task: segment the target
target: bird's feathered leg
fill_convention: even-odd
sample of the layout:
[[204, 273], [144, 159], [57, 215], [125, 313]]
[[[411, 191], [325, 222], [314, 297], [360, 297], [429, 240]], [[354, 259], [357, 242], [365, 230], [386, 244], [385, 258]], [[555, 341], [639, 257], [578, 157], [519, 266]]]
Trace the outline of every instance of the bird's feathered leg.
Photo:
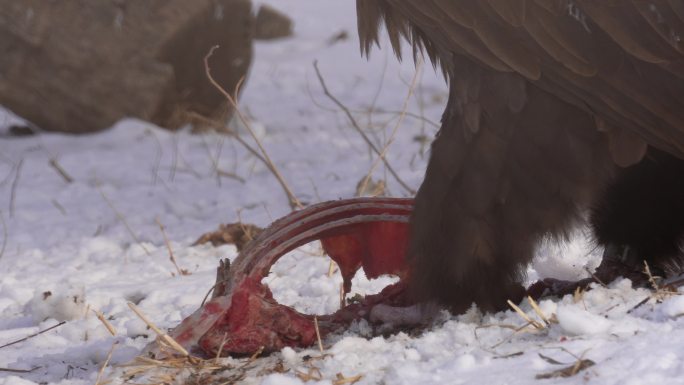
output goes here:
[[604, 135], [598, 131], [591, 115], [530, 84], [518, 75], [485, 70], [467, 59], [455, 56], [450, 81], [450, 97], [439, 134], [433, 144], [425, 179], [416, 197], [411, 226], [411, 241], [408, 258], [414, 272], [411, 286], [420, 299], [434, 299], [460, 312], [475, 302], [485, 310], [500, 309], [508, 298], [515, 300], [523, 294], [520, 282], [526, 265], [532, 258], [536, 241], [547, 235], [562, 236], [574, 221], [580, 219], [592, 198], [612, 177], [614, 168]]
[[684, 256], [684, 160], [650, 147], [642, 162], [620, 171], [614, 182], [609, 185], [599, 199], [594, 203], [590, 220], [597, 242], [605, 247], [603, 260], [596, 273], [599, 279], [609, 282], [620, 275], [631, 279], [636, 283], [648, 284], [648, 278], [643, 273], [645, 260], [648, 264], [653, 274], [680, 273], [682, 269]]

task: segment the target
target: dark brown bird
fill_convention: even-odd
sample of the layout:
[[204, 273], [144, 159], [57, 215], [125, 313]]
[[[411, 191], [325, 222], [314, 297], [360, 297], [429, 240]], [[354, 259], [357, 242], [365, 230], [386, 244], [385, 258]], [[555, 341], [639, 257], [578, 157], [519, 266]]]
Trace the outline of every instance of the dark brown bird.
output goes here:
[[443, 71], [451, 88], [440, 131], [433, 144], [425, 179], [417, 195], [411, 223], [409, 261], [414, 271], [412, 286], [421, 299], [433, 299], [460, 311], [474, 302], [488, 310], [500, 308], [506, 299], [520, 295], [520, 283], [525, 265], [531, 261], [536, 243], [545, 236], [563, 237], [571, 226], [589, 217], [597, 242], [607, 248], [603, 258], [625, 265], [627, 270], [640, 270], [644, 259], [655, 269], [672, 263], [681, 265], [684, 234], [684, 16], [684, 1], [676, 0], [357, 0], [358, 24], [362, 51], [367, 54], [378, 39], [380, 25], [385, 25], [395, 52], [401, 56], [401, 38], [409, 40], [414, 56], [423, 52]]

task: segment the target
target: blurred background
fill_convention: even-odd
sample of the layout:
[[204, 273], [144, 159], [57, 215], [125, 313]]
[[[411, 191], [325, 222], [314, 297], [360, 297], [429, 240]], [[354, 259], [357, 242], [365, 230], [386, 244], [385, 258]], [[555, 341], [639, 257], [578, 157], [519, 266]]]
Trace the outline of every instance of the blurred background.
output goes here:
[[[422, 178], [427, 145], [435, 132], [446, 96], [444, 80], [419, 58], [417, 68], [411, 56], [399, 63], [391, 50], [375, 49], [368, 60], [360, 56], [355, 21], [355, 3], [329, 0], [252, 2], [248, 0], [152, 1], [140, 2], [121, 0], [95, 2], [84, 0], [57, 2], [0, 0], [0, 67], [0, 190], [3, 194], [5, 211], [17, 218], [27, 214], [24, 206], [47, 208], [61, 220], [92, 207], [103, 214], [112, 212], [96, 190], [92, 201], [80, 195], [94, 187], [121, 199], [119, 210], [136, 213], [140, 204], [147, 209], [158, 208], [146, 221], [170, 214], [169, 224], [195, 217], [203, 224], [234, 220], [239, 209], [247, 219], [262, 224], [289, 211], [292, 205], [282, 186], [285, 181], [296, 199], [306, 204], [362, 194], [410, 196]], [[317, 60], [321, 78], [335, 99], [326, 96], [313, 64]], [[284, 181], [278, 181], [267, 161], [271, 159]], [[174, 236], [188, 233], [185, 228], [169, 226]], [[154, 235], [140, 229], [142, 239], [156, 239]], [[118, 225], [98, 224], [116, 234]], [[240, 115], [226, 96], [239, 102]], [[377, 152], [385, 150], [387, 162], [380, 161]], [[46, 196], [39, 200], [34, 194], [39, 190]], [[81, 222], [95, 226], [91, 218]], [[11, 187], [17, 177], [22, 183]]]

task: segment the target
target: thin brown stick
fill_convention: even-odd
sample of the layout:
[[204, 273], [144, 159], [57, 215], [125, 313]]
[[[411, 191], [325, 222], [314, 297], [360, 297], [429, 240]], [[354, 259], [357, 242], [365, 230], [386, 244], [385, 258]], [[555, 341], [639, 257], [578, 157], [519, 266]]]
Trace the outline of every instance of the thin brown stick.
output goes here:
[[340, 305], [340, 309], [344, 308], [346, 305], [346, 295], [345, 290], [343, 282], [341, 285], [340, 283], [339, 297]]
[[138, 309], [136, 305], [131, 302], [128, 302], [128, 305], [131, 310], [157, 334], [160, 339], [171, 347], [179, 353], [186, 357], [190, 357], [189, 352], [184, 348], [170, 336], [164, 332], [155, 325]]
[[16, 195], [16, 191], [20, 177], [21, 171], [23, 165], [24, 159], [22, 158], [19, 162], [16, 168], [15, 177], [12, 183], [11, 188], [10, 194], [9, 211], [9, 217], [12, 218], [14, 217], [15, 201]]
[[103, 313], [94, 309], [92, 309], [96, 316], [101, 322], [112, 336], [116, 336], [117, 332], [113, 325], [105, 318]]
[[531, 319], [525, 312], [512, 302], [513, 301], [508, 300], [507, 302], [511, 308], [527, 322], [531, 325], [537, 329], [543, 329], [544, 327], [543, 325], [536, 321]]
[[399, 118], [396, 123], [389, 138], [386, 142], [381, 152], [372, 165], [361, 185], [360, 191], [365, 191], [368, 183], [370, 180], [374, 171], [377, 167], [382, 159], [385, 159], [390, 146], [394, 141], [399, 128], [405, 117], [409, 102], [414, 92], [419, 76], [422, 64], [422, 61], [418, 60], [416, 64], [416, 69], [411, 82], [406, 96], [404, 100]]
[[314, 316], [314, 324], [317, 340], [318, 347], [320, 352], [323, 353], [323, 351], [324, 351], [320, 333], [318, 322], [318, 320], [316, 316]]
[[65, 208], [55, 199], [52, 199], [51, 202], [56, 209], [64, 216], [67, 216], [67, 212]]
[[330, 279], [333, 276], [336, 271], [336, 268], [337, 266], [334, 260], [331, 259], [329, 263], [329, 266], [327, 275]]
[[[211, 74], [211, 69], [208, 62], [209, 58], [213, 55], [214, 51], [220, 47], [217, 45], [211, 48], [204, 58], [205, 73], [210, 82], [227, 100], [233, 108], [238, 118], [248, 131], [250, 135], [257, 145], [259, 149], [267, 167], [276, 178], [287, 195], [290, 205], [292, 209], [304, 207], [292, 191], [282, 175], [277, 168], [253, 130], [248, 120], [238, 106], [236, 99], [231, 95], [219, 84], [215, 80]], [[239, 90], [239, 83], [235, 90]]]
[[530, 296], [527, 297], [529, 303], [535, 312], [542, 320], [548, 327], [551, 323], [551, 321], [545, 315], [540, 308], [535, 300]]
[[41, 367], [35, 367], [31, 369], [28, 370], [18, 369], [4, 368], [0, 367], [0, 372], [19, 373], [30, 373]]
[[113, 353], [119, 342], [117, 341], [115, 342], [114, 342], [109, 351], [105, 361], [99, 371], [96, 380], [95, 385], [99, 385], [105, 370], [109, 363], [112, 357]]
[[178, 166], [179, 139], [179, 133], [175, 131], [172, 135], [172, 141], [173, 145], [172, 150], [172, 156], [171, 165], [168, 178], [169, 182], [174, 182], [176, 173]]
[[28, 336], [0, 346], [0, 349], [20, 343], [37, 336], [59, 327], [67, 323], [65, 322], [67, 321], [63, 321], [53, 326]]
[[101, 188], [98, 186], [97, 188], [105, 201], [112, 210], [117, 218], [122, 222], [130, 235], [134, 240], [144, 251], [148, 256], [151, 256], [151, 252], [147, 249], [137, 236], [128, 223], [126, 219], [117, 209]]
[[158, 180], [160, 179], [159, 174], [159, 170], [161, 166], [161, 162], [163, 154], [163, 148], [162, 144], [160, 140], [154, 132], [153, 130], [146, 130], [146, 134], [152, 137], [156, 146], [156, 151], [154, 159], [154, 163], [152, 169], [152, 185], [156, 186]]
[[[231, 130], [225, 132], [235, 138], [238, 142], [254, 156], [264, 163], [267, 163], [266, 159], [254, 148], [248, 143], [237, 133]], [[206, 117], [195, 112], [189, 112], [188, 114], [194, 119], [198, 120], [202, 123], [210, 126], [216, 129], [226, 129], [213, 120]]]
[[399, 184], [408, 192], [412, 195], [415, 195], [415, 190], [413, 189], [404, 182], [382, 154], [380, 150], [375, 146], [360, 126], [349, 109], [330, 92], [318, 67], [317, 61], [314, 61], [313, 65], [320, 83], [326, 96], [334, 102], [346, 115], [350, 121], [353, 127], [361, 136], [374, 153], [380, 157], [388, 170]]
[[165, 228], [161, 222], [158, 217], [154, 219], [159, 227], [169, 254], [169, 259], [175, 267], [177, 272], [179, 276], [186, 275], [190, 274], [185, 270], [180, 268], [176, 260], [175, 256], [171, 247], [170, 242], [165, 231]]
[[0, 260], [4, 254], [8, 240], [8, 235], [7, 226], [1, 211], [0, 212], [0, 224], [2, 225], [2, 229], [3, 239], [2, 246], [0, 246]]
[[221, 343], [218, 349], [214, 360], [216, 364], [217, 363], [218, 363], [222, 353], [224, 346], [227, 341], [228, 337], [228, 333], [226, 331], [223, 335]]
[[55, 158], [50, 158], [49, 163], [49, 164], [64, 180], [67, 184], [73, 183], [74, 179], [69, 175], [59, 163], [57, 159]]
[[363, 375], [358, 375], [350, 377], [346, 377], [340, 373], [336, 373], [336, 380], [332, 381], [332, 385], [338, 385], [353, 384], [359, 381], [363, 378]]
[[[425, 117], [418, 113], [407, 111], [406, 116], [425, 123], [438, 129], [441, 127], [438, 123]], [[315, 106], [325, 111], [332, 112], [338, 112], [340, 109], [330, 108], [323, 105], [317, 101], [313, 95], [311, 91], [307, 84], [307, 92], [309, 97]], [[372, 114], [382, 114], [397, 115], [401, 113], [401, 111], [397, 111], [381, 109], [373, 109]], [[370, 114], [372, 112], [366, 109], [355, 109], [349, 108], [350, 112], [354, 113], [363, 114]]]

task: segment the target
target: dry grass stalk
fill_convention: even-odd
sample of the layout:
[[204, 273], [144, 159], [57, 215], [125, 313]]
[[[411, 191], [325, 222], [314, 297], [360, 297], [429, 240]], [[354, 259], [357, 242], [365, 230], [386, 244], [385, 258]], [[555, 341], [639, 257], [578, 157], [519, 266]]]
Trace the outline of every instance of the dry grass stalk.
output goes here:
[[137, 356], [132, 363], [125, 365], [127, 368], [124, 372], [124, 377], [129, 378], [144, 375], [148, 375], [151, 380], [148, 384], [162, 384], [177, 383], [178, 378], [191, 372], [191, 376], [207, 376], [208, 379], [217, 380], [209, 383], [221, 383], [221, 375], [236, 369], [238, 373], [229, 373], [233, 375], [232, 379], [229, 383], [234, 383], [244, 377], [245, 372], [242, 368], [234, 368], [230, 366], [219, 363], [216, 359], [204, 360], [194, 357], [175, 357], [168, 355], [161, 359], [154, 359], [143, 356]]
[[650, 267], [647, 261], [643, 260], [644, 266], [644, 274], [646, 274], [648, 278], [649, 282], [654, 290], [658, 291], [662, 289], [658, 283], [657, 281], [657, 277], [653, 276], [652, 271], [651, 273]]
[[222, 137], [219, 137], [217, 147], [217, 154], [214, 156], [210, 147], [206, 140], [206, 138], [203, 134], [201, 137], [208, 156], [214, 170], [216, 177], [217, 186], [220, 187], [222, 186], [221, 181], [221, 171], [219, 165], [219, 160], [221, 156], [224, 140]]
[[[206, 117], [195, 112], [189, 112], [189, 116], [198, 121], [206, 125], [211, 127], [219, 132], [224, 132], [232, 136], [255, 157], [267, 165], [266, 159], [255, 149], [241, 137], [238, 133], [233, 131], [213, 120]], [[245, 179], [239, 178], [243, 181]]]
[[319, 328], [318, 320], [316, 316], [314, 316], [314, 324], [317, 340], [317, 342], [320, 353], [324, 353], [322, 352], [324, 351]]
[[551, 324], [551, 320], [547, 317], [545, 315], [542, 311], [538, 305], [538, 303], [530, 296], [527, 297], [529, 303], [535, 312], [544, 322], [547, 327]]
[[577, 287], [573, 293], [573, 303], [576, 303], [583, 300], [584, 292], [582, 288], [578, 287]]
[[105, 361], [99, 371], [96, 380], [95, 385], [100, 385], [102, 384], [101, 380], [105, 370], [109, 363], [112, 357], [113, 353], [115, 349], [118, 345], [118, 341], [117, 341], [115, 342], [114, 342], [109, 351]]
[[379, 164], [381, 160], [386, 159], [387, 153], [391, 145], [395, 140], [398, 129], [401, 125], [405, 117], [409, 102], [413, 94], [416, 87], [423, 61], [419, 60], [416, 63], [416, 68], [407, 93], [402, 106], [401, 112], [388, 140], [385, 143], [381, 152], [375, 160], [364, 179], [359, 190], [364, 191], [370, 180], [373, 173]]
[[676, 295], [680, 295], [676, 288], [670, 285], [666, 286], [662, 286], [659, 282], [660, 277], [657, 277], [652, 274], [650, 267], [646, 261], [644, 261], [644, 274], [646, 274], [654, 292], [650, 297], [655, 299], [659, 302], [669, 297]]
[[[234, 110], [238, 118], [250, 134], [250, 135], [257, 145], [265, 162], [266, 165], [274, 175], [285, 191], [290, 203], [291, 209], [299, 208], [303, 208], [302, 203], [298, 200], [273, 162], [252, 128], [248, 120], [238, 106], [236, 98], [225, 90], [221, 85], [217, 83], [211, 74], [211, 69], [208, 63], [209, 58], [213, 55], [214, 51], [220, 46], [213, 46], [204, 58], [205, 73], [210, 82], [226, 99]], [[237, 95], [240, 86], [242, 82], [242, 79], [236, 87], [235, 95]]]
[[322, 374], [318, 368], [316, 367], [309, 367], [307, 372], [305, 373], [298, 370], [295, 370], [295, 375], [301, 380], [306, 382], [311, 381], [321, 381], [323, 378]]
[[121, 221], [129, 234], [134, 240], [144, 251], [148, 256], [151, 256], [151, 252], [148, 250], [137, 236], [128, 223], [126, 219], [116, 208], [113, 203], [99, 186], [96, 187], [107, 204], [112, 210], [117, 218]]
[[340, 309], [345, 307], [347, 303], [346, 299], [346, 295], [344, 287], [344, 284], [340, 284], [339, 298], [340, 300]]
[[117, 331], [116, 330], [113, 326], [105, 317], [103, 313], [94, 309], [92, 309], [96, 316], [101, 322], [112, 336], [116, 336], [117, 335]]
[[337, 270], [337, 264], [331, 258], [329, 265], [329, 267], [327, 275], [330, 278], [332, 278], [334, 274]]
[[539, 330], [544, 329], [544, 325], [530, 318], [525, 312], [512, 302], [513, 301], [508, 300], [507, 302], [510, 307], [522, 318], [529, 324], [533, 326], [534, 328]]
[[[583, 370], [595, 365], [594, 361], [587, 359], [583, 359], [587, 351], [578, 356], [564, 348], [560, 348], [560, 350], [565, 352], [572, 356], [575, 360], [573, 364], [560, 369], [545, 373], [539, 374], [534, 377], [537, 379], [565, 378], [574, 376]], [[568, 365], [546, 356], [540, 353], [539, 356], [552, 365]]]
[[42, 334], [52, 330], [66, 324], [66, 321], [62, 321], [57, 324], [48, 328], [38, 332], [22, 338], [0, 346], [0, 349], [20, 343], [28, 340]]
[[214, 359], [217, 364], [219, 360], [220, 359], [223, 349], [224, 346], [227, 341], [228, 335], [227, 331], [222, 337], [222, 340], [218, 350]]
[[350, 377], [346, 377], [340, 373], [336, 373], [336, 379], [332, 381], [332, 385], [336, 385], [353, 384], [361, 380], [363, 377], [362, 375], [358, 375]]
[[2, 212], [0, 209], [0, 225], [2, 225], [2, 229], [3, 239], [2, 245], [0, 247], [0, 258], [1, 260], [3, 256], [6, 249], [7, 244], [8, 240], [8, 235], [7, 226]]
[[253, 353], [249, 358], [246, 364], [243, 365], [243, 366], [247, 364], [255, 361], [262, 355], [265, 348], [264, 346], [260, 346], [258, 350]]
[[55, 158], [50, 158], [49, 163], [49, 164], [64, 180], [67, 184], [73, 183], [74, 179], [69, 175], [59, 163], [57, 159]]
[[64, 216], [67, 216], [67, 212], [65, 208], [55, 199], [51, 199], [51, 202], [54, 207]]
[[155, 220], [155, 221], [159, 227], [169, 254], [169, 258], [172, 263], [176, 269], [177, 273], [182, 276], [191, 274], [187, 269], [181, 269], [178, 265], [167, 235], [165, 231], [165, 228], [157, 216]]
[[171, 337], [160, 329], [155, 325], [138, 309], [136, 305], [131, 302], [127, 302], [128, 305], [134, 313], [154, 331], [163, 342], [167, 344], [173, 349], [180, 354], [185, 357], [190, 357], [190, 353]]
[[161, 180], [163, 183], [163, 179], [159, 179], [159, 170], [161, 166], [161, 163], [163, 151], [163, 147], [161, 142], [158, 137], [153, 130], [149, 129], [145, 129], [145, 134], [152, 137], [156, 146], [156, 151], [154, 159], [154, 164], [152, 170], [152, 185], [156, 187], [157, 181]]
[[495, 349], [503, 344], [508, 342], [512, 340], [514, 336], [520, 333], [535, 332], [539, 331], [539, 329], [535, 327], [529, 327], [534, 325], [530, 322], [526, 322], [523, 326], [503, 325], [486, 325], [481, 328], [488, 327], [500, 327], [514, 330], [510, 335], [489, 348], [490, 349]]
[[16, 369], [0, 367], [0, 372], [17, 373], [30, 373], [39, 368], [40, 367], [36, 367], [31, 369], [26, 370], [20, 369]]
[[323, 89], [325, 95], [343, 111], [350, 121], [353, 127], [360, 135], [375, 154], [380, 157], [381, 161], [385, 164], [386, 168], [403, 188], [412, 195], [416, 195], [414, 190], [400, 178], [398, 174], [387, 160], [382, 154], [382, 153], [373, 143], [360, 126], [349, 109], [330, 92], [318, 67], [317, 60], [313, 64], [313, 65], [319, 81]]
[[15, 205], [16, 191], [20, 177], [21, 172], [24, 160], [23, 157], [16, 166], [15, 177], [12, 183], [10, 192], [9, 213], [9, 217], [12, 218], [14, 217]]

